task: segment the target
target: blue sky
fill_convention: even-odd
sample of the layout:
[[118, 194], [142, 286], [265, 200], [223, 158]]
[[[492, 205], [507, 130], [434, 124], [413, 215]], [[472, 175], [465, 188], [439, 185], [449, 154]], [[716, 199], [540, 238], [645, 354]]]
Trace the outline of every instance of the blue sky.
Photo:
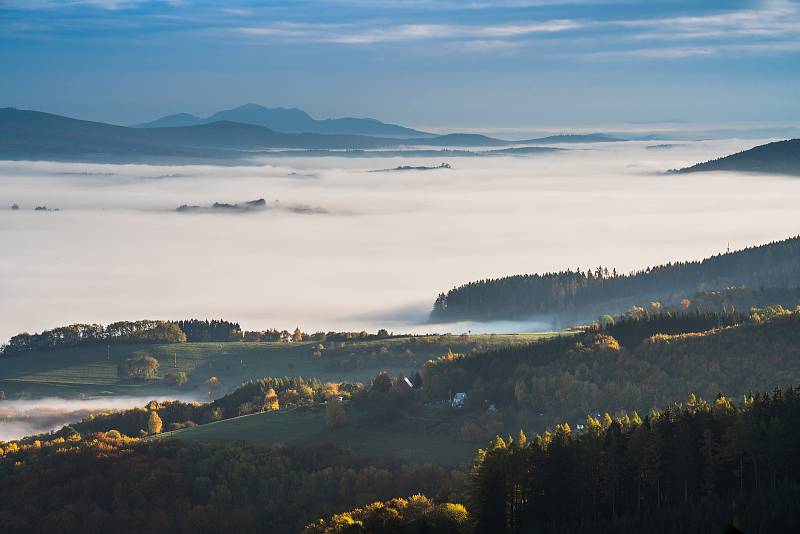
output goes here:
[[183, 111], [203, 115], [244, 103], [303, 108], [316, 117], [367, 116], [420, 127], [469, 128], [527, 128], [665, 121], [720, 122], [788, 122], [800, 120], [800, 0], [652, 0], [644, 2], [611, 0], [397, 0], [338, 0], [251, 2], [100, 0], [0, 0], [0, 104], [125, 124]]

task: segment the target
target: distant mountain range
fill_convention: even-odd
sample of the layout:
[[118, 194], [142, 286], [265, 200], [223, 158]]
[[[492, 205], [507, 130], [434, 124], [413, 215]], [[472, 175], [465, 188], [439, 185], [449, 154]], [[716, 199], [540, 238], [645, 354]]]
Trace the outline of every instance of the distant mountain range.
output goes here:
[[800, 175], [800, 139], [791, 139], [758, 146], [748, 150], [713, 160], [701, 163], [675, 171], [679, 173], [685, 173], [709, 171], [728, 171], [753, 172], [794, 175]]
[[229, 121], [221, 121], [189, 126], [135, 128], [81, 120], [35, 111], [4, 108], [0, 110], [0, 159], [18, 160], [23, 159], [79, 161], [134, 162], [146, 161], [179, 163], [197, 161], [205, 162], [239, 160], [253, 156], [274, 154], [276, 150], [339, 151], [418, 150], [422, 147], [451, 148], [463, 149], [473, 147], [521, 147], [515, 153], [533, 153], [554, 150], [550, 148], [523, 146], [539, 142], [543, 144], [605, 141], [610, 139], [598, 135], [578, 136], [557, 136], [538, 140], [508, 141], [476, 134], [453, 133], [444, 135], [410, 138], [399, 138], [344, 134], [290, 133], [276, 131], [262, 126]]
[[186, 113], [173, 114], [145, 123], [133, 126], [139, 128], [184, 127], [201, 125], [224, 121], [255, 125], [286, 133], [313, 133], [335, 135], [362, 135], [395, 138], [417, 138], [436, 137], [432, 134], [397, 125], [384, 123], [373, 118], [355, 118], [351, 117], [317, 120], [304, 111], [296, 108], [270, 108], [250, 103], [236, 108], [220, 111], [206, 118], [199, 117]]

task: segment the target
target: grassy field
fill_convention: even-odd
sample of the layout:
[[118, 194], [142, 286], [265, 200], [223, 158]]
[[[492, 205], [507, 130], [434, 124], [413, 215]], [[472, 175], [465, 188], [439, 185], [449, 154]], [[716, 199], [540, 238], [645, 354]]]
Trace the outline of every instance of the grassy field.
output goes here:
[[[408, 372], [419, 367], [425, 360], [442, 355], [451, 344], [454, 350], [465, 343], [478, 343], [486, 347], [528, 342], [554, 334], [537, 333], [532, 334], [500, 334], [465, 336], [405, 337], [347, 343], [327, 343], [330, 349], [323, 358], [313, 358], [312, 353], [319, 344], [314, 342], [292, 343], [194, 343], [151, 345], [101, 346], [40, 351], [0, 359], [0, 389], [9, 399], [22, 395], [30, 397], [56, 396], [63, 397], [77, 397], [81, 395], [141, 395], [158, 394], [164, 398], [165, 387], [160, 380], [140, 384], [121, 381], [117, 376], [117, 365], [139, 350], [155, 356], [160, 361], [159, 378], [170, 372], [185, 371], [199, 396], [202, 392], [199, 387], [211, 375], [221, 379], [226, 389], [233, 389], [247, 379], [268, 376], [301, 376], [333, 381], [350, 380], [369, 380], [380, 369]], [[404, 359], [392, 358], [401, 352], [406, 355], [409, 347], [413, 347], [413, 355]], [[342, 359], [348, 359], [350, 366], [337, 365]]]
[[288, 445], [311, 445], [332, 444], [357, 456], [370, 457], [392, 455], [413, 463], [432, 463], [447, 466], [467, 466], [474, 458], [476, 445], [464, 442], [457, 431], [461, 423], [459, 413], [446, 406], [428, 408], [425, 416], [405, 417], [397, 421], [380, 425], [360, 426], [354, 423], [335, 429], [325, 429], [323, 410], [307, 411], [296, 410], [292, 411], [263, 412], [161, 434], [155, 439], [178, 439], [191, 442], [226, 443], [241, 441], [252, 444], [265, 444], [282, 443]]

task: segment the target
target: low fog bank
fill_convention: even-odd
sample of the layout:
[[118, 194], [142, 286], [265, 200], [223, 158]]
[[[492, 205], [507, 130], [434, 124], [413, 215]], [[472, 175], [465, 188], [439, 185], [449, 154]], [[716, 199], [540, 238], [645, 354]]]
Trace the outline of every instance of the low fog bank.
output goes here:
[[488, 322], [468, 321], [463, 321], [448, 323], [432, 323], [427, 326], [428, 331], [440, 333], [448, 333], [461, 334], [465, 333], [478, 334], [493, 334], [532, 333], [553, 331], [555, 327], [552, 322], [537, 320], [529, 320], [525, 321], [492, 321]]
[[375, 310], [367, 314], [352, 316], [347, 319], [354, 324], [363, 324], [370, 332], [382, 327], [395, 334], [411, 334], [415, 335], [436, 334], [458, 334], [521, 333], [544, 332], [557, 330], [559, 322], [555, 318], [547, 317], [533, 317], [526, 320], [500, 321], [473, 321], [429, 322], [431, 304], [426, 301], [382, 310]]
[[[736, 152], [769, 140], [683, 141], [667, 151], [648, 149], [652, 141], [572, 145], [559, 153], [452, 160], [447, 172], [405, 171], [371, 173], [375, 168], [440, 165], [442, 158], [392, 158], [367, 160], [342, 157], [266, 158], [256, 166], [165, 165], [119, 165], [0, 161], [0, 338], [74, 322], [108, 322], [125, 319], [229, 318], [247, 329], [359, 330], [385, 328], [399, 332], [458, 331], [495, 329], [423, 324], [438, 293], [475, 279], [603, 265], [624, 271], [681, 259], [699, 259], [725, 250], [763, 243], [800, 233], [795, 201], [800, 195], [800, 180], [785, 177], [717, 173], [669, 176], [665, 171]], [[322, 206], [329, 215], [306, 215], [283, 210], [265, 210], [250, 214], [178, 213], [175, 208], [183, 204], [200, 206], [262, 198], [289, 206]], [[35, 212], [30, 208], [42, 205], [61, 211]], [[409, 313], [387, 314], [386, 310], [405, 310]], [[508, 329], [535, 329], [523, 324]], [[10, 210], [13, 203], [29, 209]]]
[[68, 424], [96, 414], [145, 406], [149, 401], [162, 399], [189, 401], [202, 400], [195, 397], [166, 393], [162, 396], [136, 397], [128, 397], [69, 399], [50, 397], [31, 400], [10, 400], [0, 401], [0, 441], [8, 441], [31, 435], [45, 433], [57, 430]]

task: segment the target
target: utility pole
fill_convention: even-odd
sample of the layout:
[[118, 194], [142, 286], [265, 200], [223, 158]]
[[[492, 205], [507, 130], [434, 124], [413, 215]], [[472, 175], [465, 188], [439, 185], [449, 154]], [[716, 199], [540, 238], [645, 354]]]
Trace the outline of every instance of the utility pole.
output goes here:
[[174, 352], [174, 354], [173, 367], [176, 368], [178, 367], [177, 362], [177, 352]]

